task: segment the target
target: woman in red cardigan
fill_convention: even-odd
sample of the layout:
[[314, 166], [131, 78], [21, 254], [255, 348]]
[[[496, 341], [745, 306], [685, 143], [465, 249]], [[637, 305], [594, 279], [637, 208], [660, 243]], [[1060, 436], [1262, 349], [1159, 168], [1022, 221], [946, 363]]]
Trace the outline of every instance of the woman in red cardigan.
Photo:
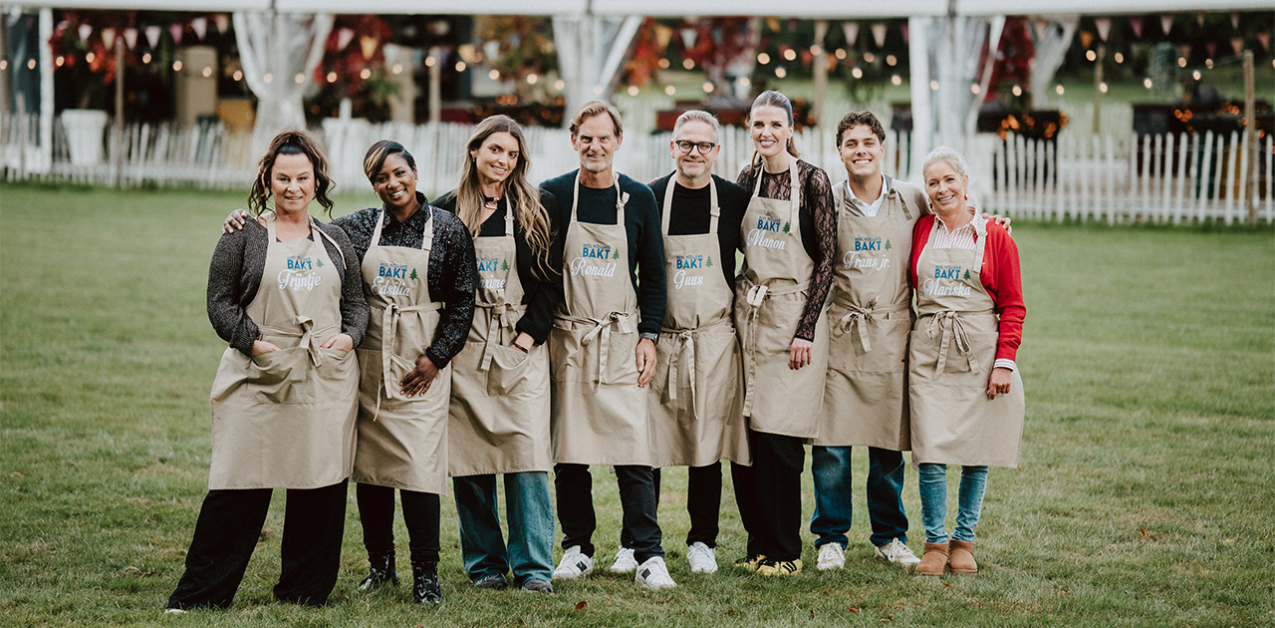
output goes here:
[[[989, 466], [1017, 467], [1024, 413], [1023, 385], [1014, 362], [1025, 315], [1017, 247], [1006, 230], [968, 204], [968, 176], [963, 158], [951, 148], [940, 147], [927, 156], [923, 170], [926, 191], [934, 214], [923, 216], [915, 226], [909, 273], [916, 295], [918, 316], [909, 341], [909, 391], [913, 461], [918, 465], [922, 515], [927, 538], [918, 574], [941, 575], [948, 566], [953, 573], [977, 573], [973, 551], [974, 527], [979, 519]], [[947, 464], [962, 465], [956, 525], [950, 539], [946, 531]]]

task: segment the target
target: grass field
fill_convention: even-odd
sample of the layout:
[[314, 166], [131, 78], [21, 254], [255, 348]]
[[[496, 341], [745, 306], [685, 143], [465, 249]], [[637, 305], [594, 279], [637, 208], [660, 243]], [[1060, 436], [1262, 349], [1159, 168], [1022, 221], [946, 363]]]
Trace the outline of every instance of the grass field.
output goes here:
[[[406, 587], [363, 595], [353, 590], [366, 568], [351, 490], [340, 579], [330, 607], [314, 610], [274, 603], [269, 590], [278, 574], [280, 514], [277, 502], [233, 608], [166, 618], [160, 611], [178, 578], [206, 484], [209, 456], [208, 392], [222, 346], [203, 313], [207, 265], [222, 218], [244, 195], [178, 191], [138, 192], [6, 186], [0, 189], [0, 617], [1, 625], [576, 626], [912, 625], [923, 626], [1275, 626], [1275, 239], [1270, 230], [1016, 225], [1029, 311], [1020, 362], [1027, 390], [1028, 414], [1021, 468], [992, 470], [977, 548], [983, 572], [975, 578], [920, 579], [872, 561], [862, 491], [866, 454], [855, 452], [855, 515], [846, 570], [818, 573], [807, 533], [806, 574], [768, 581], [731, 571], [725, 563], [743, 553], [743, 537], [731, 496], [724, 498], [718, 575], [692, 577], [684, 560], [685, 472], [666, 471], [660, 517], [677, 590], [656, 594], [642, 592], [627, 579], [602, 574], [582, 583], [560, 583], [555, 597], [475, 591], [464, 580], [452, 501], [444, 498], [442, 575], [446, 603], [436, 611], [415, 606]], [[618, 542], [619, 510], [614, 482], [604, 469], [594, 469], [601, 527], [596, 541], [604, 565]], [[904, 496], [913, 522], [910, 545], [919, 552], [922, 542], [915, 472], [909, 469]], [[406, 535], [399, 523], [400, 575], [408, 579]], [[359, 201], [343, 198], [337, 212], [353, 211]], [[811, 511], [809, 475], [804, 478], [807, 517]]]

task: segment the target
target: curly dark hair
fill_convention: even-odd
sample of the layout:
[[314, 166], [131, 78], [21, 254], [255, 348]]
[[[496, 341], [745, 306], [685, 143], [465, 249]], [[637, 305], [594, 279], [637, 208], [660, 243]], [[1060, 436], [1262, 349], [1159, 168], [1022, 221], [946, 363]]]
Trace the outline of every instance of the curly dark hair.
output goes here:
[[851, 112], [846, 114], [842, 119], [838, 125], [836, 135], [836, 145], [840, 146], [844, 133], [853, 127], [862, 125], [869, 127], [872, 133], [877, 136], [878, 140], [883, 143], [886, 138], [884, 127], [876, 116], [867, 110], [860, 112]]
[[270, 180], [274, 164], [279, 155], [303, 154], [309, 159], [313, 167], [316, 181], [316, 199], [330, 216], [333, 204], [327, 193], [336, 186], [328, 172], [328, 163], [322, 147], [306, 131], [296, 130], [285, 130], [274, 137], [269, 147], [258, 163], [258, 172], [248, 198], [248, 208], [251, 215], [258, 216], [270, 208], [271, 192]]

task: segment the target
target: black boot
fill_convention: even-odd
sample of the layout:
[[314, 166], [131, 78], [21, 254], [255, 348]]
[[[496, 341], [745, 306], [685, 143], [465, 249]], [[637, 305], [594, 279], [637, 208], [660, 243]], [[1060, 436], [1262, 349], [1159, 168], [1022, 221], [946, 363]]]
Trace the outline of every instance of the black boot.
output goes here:
[[369, 573], [361, 582], [358, 587], [358, 591], [368, 591], [387, 583], [399, 586], [399, 581], [395, 569], [395, 555], [392, 551], [384, 554], [369, 555], [370, 568]]
[[416, 601], [425, 604], [442, 604], [442, 598], [437, 573], [437, 563], [413, 560], [412, 567], [414, 581], [413, 588], [413, 594]]

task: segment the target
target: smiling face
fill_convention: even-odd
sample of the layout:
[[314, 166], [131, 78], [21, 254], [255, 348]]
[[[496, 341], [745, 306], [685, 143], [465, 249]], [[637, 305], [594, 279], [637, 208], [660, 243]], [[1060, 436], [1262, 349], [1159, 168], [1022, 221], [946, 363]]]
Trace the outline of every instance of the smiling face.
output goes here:
[[925, 169], [924, 175], [927, 195], [936, 214], [952, 215], [956, 212], [965, 208], [965, 198], [968, 181], [968, 176], [959, 174], [947, 160], [938, 160]]
[[606, 112], [583, 119], [576, 133], [571, 136], [573, 146], [579, 153], [581, 168], [595, 174], [605, 172], [612, 166], [615, 150], [619, 148], [622, 138], [617, 135], [614, 123]]
[[475, 169], [479, 177], [480, 184], [502, 184], [517, 166], [520, 155], [518, 140], [510, 133], [501, 131], [493, 133], [485, 139], [479, 148], [470, 152], [471, 157], [475, 160]]
[[386, 157], [379, 172], [373, 177], [373, 187], [375, 192], [388, 209], [392, 211], [408, 207], [414, 202], [416, 195], [417, 173], [411, 167], [401, 153], [394, 153]]
[[313, 164], [304, 153], [278, 155], [275, 159], [271, 172], [271, 193], [274, 199], [274, 208], [276, 212], [286, 214], [305, 212], [309, 204], [315, 197], [316, 183]]
[[838, 147], [839, 154], [849, 177], [858, 181], [867, 181], [881, 176], [881, 161], [884, 155], [884, 145], [869, 126], [861, 124], [848, 128], [842, 135], [841, 142]]
[[783, 108], [768, 106], [754, 108], [750, 115], [750, 134], [754, 142], [754, 146], [758, 153], [767, 158], [774, 157], [785, 151], [788, 141], [793, 137], [793, 126], [789, 124], [787, 112]]
[[694, 180], [710, 173], [720, 151], [720, 145], [715, 145], [706, 152], [701, 151], [699, 147], [694, 145], [689, 152], [683, 152], [678, 142], [705, 143], [716, 144], [713, 127], [708, 123], [696, 120], [689, 120], [684, 123], [670, 145], [672, 157], [680, 174], [688, 179]]

